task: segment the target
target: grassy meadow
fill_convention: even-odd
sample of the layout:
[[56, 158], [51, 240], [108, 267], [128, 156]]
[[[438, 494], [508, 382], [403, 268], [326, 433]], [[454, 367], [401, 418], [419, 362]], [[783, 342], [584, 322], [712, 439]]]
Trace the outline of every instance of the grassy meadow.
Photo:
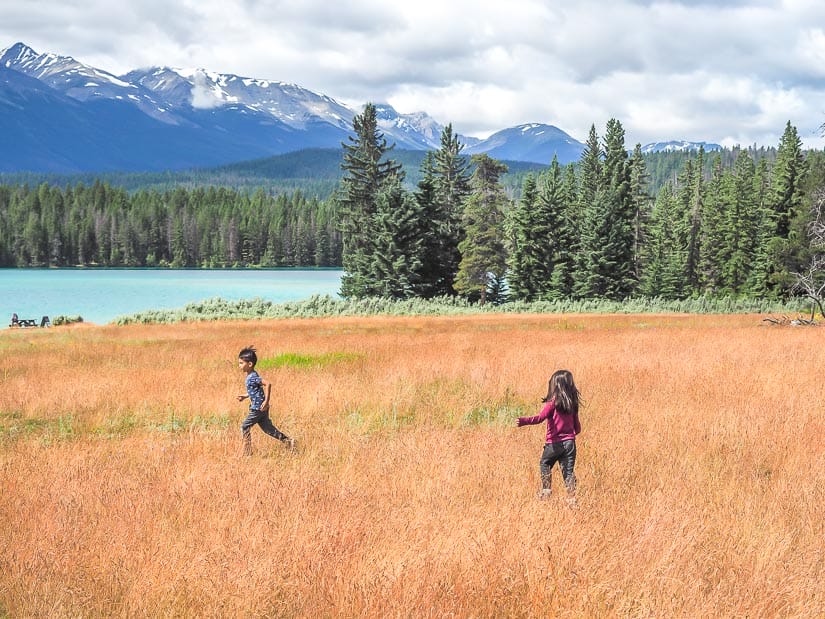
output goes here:
[[[116, 326], [73, 325], [40, 330], [0, 330], [0, 617], [821, 617], [825, 606], [825, 381], [822, 376], [825, 329], [767, 325], [759, 315], [484, 315], [463, 316], [314, 318]], [[577, 460], [578, 510], [568, 508], [557, 468], [551, 501], [536, 500], [544, 426], [515, 428], [515, 416], [538, 413], [549, 375], [558, 367], [572, 370], [584, 397]], [[296, 454], [253, 428], [253, 457], [242, 457], [239, 426], [247, 408], [233, 397], [244, 390], [236, 351], [252, 343], [259, 349], [260, 372], [273, 382], [272, 421], [300, 443]]]

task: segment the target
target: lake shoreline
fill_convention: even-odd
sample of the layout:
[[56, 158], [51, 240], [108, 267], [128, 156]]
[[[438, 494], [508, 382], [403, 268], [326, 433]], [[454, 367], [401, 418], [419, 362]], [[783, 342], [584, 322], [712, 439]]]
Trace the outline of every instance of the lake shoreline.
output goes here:
[[337, 296], [343, 271], [329, 268], [241, 268], [214, 269], [128, 268], [51, 267], [41, 268], [0, 269], [0, 321], [0, 325], [7, 326], [13, 313], [21, 318], [36, 319], [39, 324], [44, 315], [53, 319], [58, 316], [82, 317], [85, 322], [107, 324], [121, 316], [155, 310], [171, 310], [218, 297], [238, 301], [244, 299], [261, 298], [277, 303], [305, 299], [317, 294]]

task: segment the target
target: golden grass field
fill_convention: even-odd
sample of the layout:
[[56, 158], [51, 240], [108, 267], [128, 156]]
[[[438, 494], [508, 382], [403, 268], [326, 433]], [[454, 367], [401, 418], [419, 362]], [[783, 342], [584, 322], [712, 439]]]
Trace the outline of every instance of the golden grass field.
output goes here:
[[[466, 317], [301, 319], [120, 327], [83, 325], [0, 333], [0, 617], [822, 617], [825, 613], [825, 329], [766, 326], [760, 316], [614, 315], [483, 315]], [[551, 501], [536, 500], [544, 426], [514, 427], [515, 416], [538, 413], [549, 375], [558, 367], [572, 370], [584, 397], [577, 466], [579, 509], [569, 510], [557, 468]], [[242, 458], [239, 426], [247, 408], [233, 397], [244, 390], [236, 352], [248, 343], [258, 346], [263, 375], [273, 381], [273, 422], [300, 442], [295, 455], [253, 428], [253, 457]], [[304, 355], [304, 364], [284, 354]]]

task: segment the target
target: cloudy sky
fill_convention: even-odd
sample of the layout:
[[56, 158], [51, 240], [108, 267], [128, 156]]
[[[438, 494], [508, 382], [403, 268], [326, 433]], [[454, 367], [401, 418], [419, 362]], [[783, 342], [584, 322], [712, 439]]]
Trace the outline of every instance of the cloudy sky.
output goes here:
[[368, 101], [390, 103], [401, 113], [424, 110], [444, 125], [450, 121], [459, 133], [483, 138], [500, 129], [528, 122], [552, 123], [583, 142], [592, 124], [602, 136], [607, 119], [616, 118], [624, 125], [627, 145], [672, 139], [775, 146], [789, 119], [807, 147], [825, 147], [820, 127], [825, 121], [825, 3], [820, 0], [659, 1], [641, 0], [474, 0], [124, 0], [113, 5], [110, 0], [4, 0], [0, 25], [0, 50], [21, 40], [39, 52], [54, 52], [120, 75], [134, 68], [162, 65], [191, 68], [294, 83], [356, 107]]

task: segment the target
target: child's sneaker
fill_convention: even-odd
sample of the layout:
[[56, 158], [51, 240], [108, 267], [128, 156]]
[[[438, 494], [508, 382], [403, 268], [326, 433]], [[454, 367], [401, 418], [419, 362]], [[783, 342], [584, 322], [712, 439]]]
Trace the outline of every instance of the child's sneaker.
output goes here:
[[551, 497], [551, 490], [549, 489], [541, 489], [538, 494], [537, 498], [540, 500], [549, 500]]
[[287, 438], [285, 442], [288, 448], [291, 452], [295, 452], [296, 450], [296, 440], [293, 438]]

